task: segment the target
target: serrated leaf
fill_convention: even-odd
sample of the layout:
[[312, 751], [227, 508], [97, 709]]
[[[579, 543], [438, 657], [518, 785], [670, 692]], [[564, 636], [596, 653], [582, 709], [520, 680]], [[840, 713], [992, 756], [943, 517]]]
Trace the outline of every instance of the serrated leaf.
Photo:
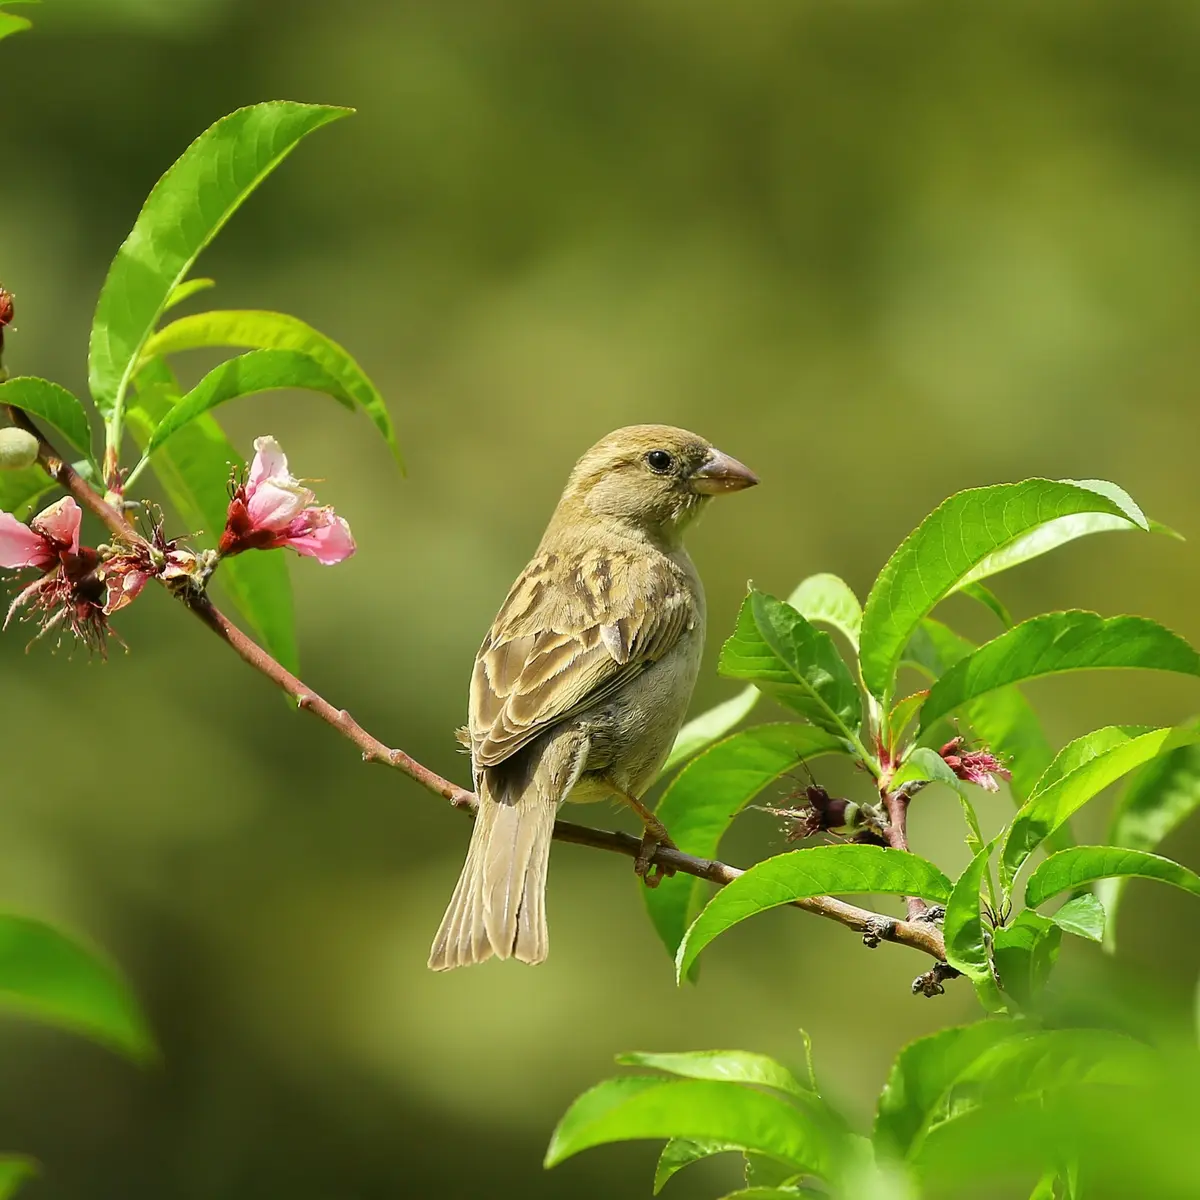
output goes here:
[[108, 420], [121, 406], [145, 345], [175, 288], [185, 279], [197, 257], [243, 202], [304, 136], [325, 124], [349, 114], [347, 109], [277, 101], [250, 106], [223, 117], [196, 139], [155, 185], [109, 270], [94, 316], [89, 353], [89, 385], [100, 413]]
[[811, 1114], [771, 1094], [737, 1084], [700, 1080], [665, 1080], [661, 1077], [622, 1077], [601, 1083], [578, 1098], [555, 1128], [544, 1162], [550, 1168], [585, 1149], [610, 1142], [651, 1138], [685, 1138], [692, 1141], [719, 1140], [792, 1164], [797, 1170], [821, 1175], [827, 1171], [831, 1156], [828, 1134], [813, 1121]]
[[943, 502], [898, 548], [880, 574], [867, 600], [862, 628], [861, 667], [866, 688], [881, 699], [891, 694], [896, 668], [914, 630], [938, 602], [957, 588], [1053, 547], [1038, 548], [1028, 539], [1037, 531], [1055, 521], [1080, 514], [1105, 514], [1145, 528], [1145, 520], [1136, 508], [1109, 495], [1073, 483], [1037, 479], [962, 492]]
[[1061, 929], [1047, 918], [1027, 908], [1011, 924], [993, 930], [993, 959], [1001, 988], [1024, 1010], [1035, 1006], [1054, 966], [1061, 943]]
[[700, 714], [684, 725], [677, 736], [666, 761], [660, 772], [660, 778], [670, 774], [676, 768], [725, 735], [751, 712], [761, 695], [757, 688], [749, 686], [735, 696]]
[[1128, 772], [1159, 754], [1200, 739], [1200, 730], [1185, 726], [1147, 730], [1143, 727], [1112, 726], [1095, 731], [1071, 743], [1059, 753], [1043, 775], [1033, 793], [1018, 811], [1009, 828], [1001, 852], [1001, 873], [1006, 882], [1011, 882], [1030, 853], [1085, 803]]
[[656, 1166], [652, 1194], [657, 1195], [671, 1178], [685, 1167], [703, 1159], [722, 1153], [741, 1151], [740, 1146], [719, 1140], [707, 1139], [699, 1141], [673, 1137], [663, 1148]]
[[862, 609], [857, 597], [847, 584], [835, 574], [821, 573], [809, 577], [802, 581], [788, 598], [787, 603], [811, 623], [829, 625], [842, 633], [857, 651], [862, 620]]
[[10, 913], [0, 915], [0, 1002], [43, 1021], [75, 1031], [119, 1051], [142, 1063], [154, 1055], [154, 1042], [138, 1005], [117, 969], [102, 956], [45, 922]]
[[343, 347], [296, 317], [271, 311], [243, 310], [207, 312], [180, 318], [151, 336], [143, 353], [148, 356], [170, 354], [203, 347], [230, 347], [292, 350], [309, 356], [340, 384], [343, 390], [366, 414], [384, 438], [397, 461], [401, 461], [392, 421], [382, 397], [362, 368]]
[[[1200, 807], [1200, 744], [1190, 744], [1160, 755], [1141, 767], [1131, 778], [1115, 807], [1106, 841], [1112, 845], [1134, 849], [1153, 850], [1175, 829]], [[1126, 877], [1113, 877], [1098, 883], [1096, 890], [1107, 912], [1106, 949], [1115, 950], [1115, 921], [1126, 883]]]
[[701, 951], [719, 935], [741, 921], [766, 910], [798, 900], [826, 894], [891, 894], [916, 896], [943, 903], [950, 897], [951, 883], [937, 866], [914, 854], [868, 845], [845, 844], [813, 847], [787, 852], [756, 864], [718, 892], [690, 927], [677, 953], [677, 977], [682, 980]]
[[640, 1067], [647, 1067], [688, 1078], [732, 1082], [762, 1086], [790, 1095], [805, 1098], [813, 1096], [812, 1089], [803, 1085], [787, 1067], [766, 1055], [740, 1050], [707, 1050], [690, 1052], [627, 1052], [616, 1057], [619, 1064]]
[[[721, 840], [735, 817], [767, 786], [803, 762], [827, 753], [844, 753], [843, 741], [815, 727], [792, 723], [753, 727], [723, 740], [689, 763], [666, 790], [655, 811], [682, 851], [700, 857], [715, 857]], [[662, 880], [656, 889], [641, 889], [651, 920], [673, 957], [707, 885], [692, 877], [678, 874]]]
[[69, 442], [86, 455], [91, 452], [91, 430], [87, 415], [80, 401], [70, 392], [56, 383], [30, 376], [17, 376], [0, 383], [0, 405], [11, 405], [24, 411], [32, 417], [42, 420], [63, 434]]
[[1104, 935], [1106, 916], [1104, 906], [1096, 896], [1090, 893], [1085, 893], [1070, 900], [1049, 918], [1063, 931], [1096, 942], [1102, 942]]
[[1087, 669], [1140, 668], [1200, 675], [1200, 655], [1183, 638], [1151, 619], [1131, 616], [1104, 618], [1093, 612], [1075, 610], [1042, 615], [1025, 621], [959, 660], [933, 686], [921, 713], [922, 729], [966, 702], [1005, 686], [1048, 675]]
[[752, 681], [762, 691], [818, 726], [853, 743], [861, 717], [861, 694], [829, 635], [816, 629], [790, 606], [764, 593], [751, 591], [741, 607], [735, 631], [723, 648], [718, 669], [726, 676]]
[[[967, 721], [985, 745], [1003, 759], [1011, 773], [1010, 790], [1018, 804], [1026, 798], [1053, 757], [1053, 752], [1032, 707], [1017, 687], [1010, 685], [970, 701], [963, 710]], [[974, 644], [932, 618], [926, 618], [914, 633], [905, 652], [905, 660], [936, 681], [955, 664], [976, 649]], [[930, 722], [927, 733], [933, 730], [934, 722]]]
[[1061, 892], [1111, 876], [1133, 876], [1161, 881], [1200, 896], [1200, 876], [1173, 860], [1143, 851], [1107, 846], [1075, 846], [1051, 855], [1034, 870], [1026, 884], [1025, 901], [1032, 909]]
[[151, 435], [144, 456], [149, 457], [175, 433], [202, 414], [229, 400], [272, 389], [294, 388], [323, 392], [349, 408], [353, 403], [339, 381], [308, 355], [292, 350], [260, 350], [250, 352], [226, 361], [205, 375], [167, 414]]
[[996, 844], [997, 838], [981, 848], [955, 884], [947, 905], [943, 927], [946, 961], [973, 982], [991, 977], [991, 967], [981, 914], [981, 891], [990, 855]]
[[[189, 534], [201, 534], [214, 546], [224, 528], [229, 498], [227, 483], [231, 472], [244, 470], [245, 462], [210, 413], [202, 415], [179, 431], [154, 457], [152, 466]], [[251, 552], [225, 559], [215, 579], [267, 650], [294, 674], [299, 668], [291, 585], [284, 550]], [[129, 425], [137, 443], [144, 448], [152, 432], [181, 396], [173, 375], [161, 358], [145, 363], [138, 376], [138, 393], [129, 408]]]
[[873, 1139], [878, 1152], [899, 1159], [905, 1158], [927, 1129], [948, 1115], [948, 1095], [955, 1082], [971, 1063], [1000, 1041], [1022, 1035], [1025, 1027], [1019, 1022], [990, 1019], [969, 1025], [948, 1028], [910, 1043], [902, 1049], [893, 1064], [878, 1102]]

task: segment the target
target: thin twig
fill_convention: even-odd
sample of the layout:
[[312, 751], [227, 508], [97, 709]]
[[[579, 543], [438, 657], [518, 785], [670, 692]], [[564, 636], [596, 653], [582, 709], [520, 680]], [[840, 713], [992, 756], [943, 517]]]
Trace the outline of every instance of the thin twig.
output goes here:
[[[387, 746], [361, 727], [346, 710], [336, 708], [289, 671], [219, 611], [205, 593], [174, 590], [174, 594], [247, 664], [260, 672], [296, 701], [299, 707], [317, 716], [358, 747], [365, 762], [377, 762], [397, 769], [456, 808], [473, 811], [477, 802], [473, 793], [438, 775], [403, 751]], [[842, 924], [862, 934], [867, 946], [889, 941], [915, 949], [944, 961], [944, 939], [935, 925], [919, 918], [925, 911], [924, 902], [909, 900], [909, 920], [900, 920], [849, 904], [832, 897], [820, 896], [793, 901], [794, 906]], [[147, 545], [121, 512], [96, 492], [51, 445], [23, 411], [9, 407], [10, 419], [39, 438], [39, 461], [54, 480], [102, 522], [118, 538], [132, 545]], [[554, 839], [637, 858], [642, 839], [621, 832], [602, 830], [560, 820], [554, 826]], [[652, 861], [674, 871], [724, 886], [744, 874], [742, 870], [719, 861], [702, 859], [660, 844]], [[904, 824], [908, 797], [884, 793], [891, 830], [889, 842], [895, 849], [907, 850]]]

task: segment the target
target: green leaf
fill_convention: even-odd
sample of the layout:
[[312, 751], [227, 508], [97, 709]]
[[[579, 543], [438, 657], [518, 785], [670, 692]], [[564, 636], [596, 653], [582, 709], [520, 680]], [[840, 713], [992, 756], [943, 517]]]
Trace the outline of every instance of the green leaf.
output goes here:
[[253, 349], [276, 349], [297, 351], [311, 358], [339, 383], [343, 392], [363, 410], [382, 435], [399, 463], [400, 454], [391, 418], [381, 395], [358, 364], [343, 347], [296, 317], [276, 312], [251, 311], [216, 311], [197, 314], [177, 320], [153, 335], [146, 344], [144, 355], [167, 355], [196, 348], [229, 346]]
[[623, 1077], [603, 1082], [577, 1098], [554, 1131], [544, 1164], [549, 1168], [585, 1149], [610, 1142], [651, 1138], [685, 1138], [692, 1141], [721, 1140], [792, 1165], [798, 1170], [821, 1175], [827, 1171], [831, 1156], [828, 1133], [810, 1115], [777, 1096], [738, 1084], [703, 1080], [664, 1080], [660, 1077]]
[[798, 1080], [788, 1068], [766, 1055], [741, 1050], [710, 1050], [690, 1052], [628, 1052], [617, 1056], [617, 1062], [623, 1065], [647, 1067], [688, 1078], [758, 1085], [805, 1099], [813, 1095], [813, 1091]]
[[[1200, 807], [1200, 743], [1183, 746], [1154, 758], [1135, 773], [1118, 801], [1112, 817], [1107, 842], [1117, 846], [1152, 851], [1175, 829]], [[1096, 889], [1107, 912], [1106, 949], [1115, 950], [1115, 922], [1126, 881], [1124, 877], [1114, 877], [1099, 883]]]
[[1008, 609], [994, 592], [981, 583], [973, 582], [964, 585], [959, 589], [965, 594], [978, 602], [991, 611], [1005, 628], [1011, 628], [1014, 623]]
[[154, 1055], [154, 1043], [141, 1011], [117, 969], [103, 957], [44, 922], [6, 912], [0, 915], [0, 1000], [14, 1008], [49, 1023], [68, 1028], [123, 1052], [136, 1061], [146, 1061]]
[[1148, 618], [1125, 616], [1104, 618], [1092, 612], [1073, 610], [1034, 617], [984, 645], [955, 664], [933, 686], [921, 713], [922, 729], [969, 700], [1005, 686], [1033, 678], [1082, 669], [1109, 668], [1144, 668], [1200, 675], [1200, 655], [1183, 638]]
[[175, 433], [203, 413], [229, 400], [272, 389], [299, 388], [325, 393], [351, 408], [352, 402], [339, 381], [308, 355], [292, 350], [260, 350], [250, 352], [226, 361], [211, 371], [173, 407], [151, 435], [145, 454], [149, 457]]
[[[31, 28], [31, 23], [28, 19], [0, 11], [0, 41], [8, 36]], [[0, 1191], [0, 1196], [4, 1195]], [[8, 0], [11, 4], [12, 0]]]
[[795, 1184], [800, 1176], [795, 1167], [758, 1154], [747, 1152], [744, 1155], [744, 1180], [747, 1188], [764, 1190], [784, 1188]]
[[825, 1195], [825, 1192], [815, 1193], [802, 1190], [796, 1187], [755, 1187], [739, 1190], [725, 1195], [721, 1200], [794, 1200], [798, 1197], [813, 1195]]
[[907, 728], [923, 704], [927, 696], [927, 691], [918, 691], [896, 702], [889, 715], [888, 726], [895, 742], [900, 742]]
[[91, 450], [91, 431], [87, 415], [80, 402], [74, 395], [59, 385], [43, 379], [20, 375], [0, 384], [0, 405], [10, 405], [23, 410], [32, 417], [39, 418], [57, 429], [78, 449], [88, 455]]
[[718, 667], [723, 675], [749, 680], [780, 703], [796, 711], [816, 725], [854, 744], [861, 715], [861, 695], [829, 635], [816, 629], [790, 606], [764, 593], [752, 590], [742, 606], [733, 636], [724, 645]]
[[[215, 280], [211, 278], [194, 278], [180, 283], [173, 289], [165, 305], [165, 310], [170, 310], [198, 293], [215, 287]], [[143, 357], [150, 357], [154, 355], [155, 351], [148, 349], [143, 353]]]
[[[202, 415], [179, 431], [153, 458], [154, 470], [187, 530], [193, 534], [203, 531], [214, 545], [224, 527], [229, 499], [227, 483], [231, 472], [244, 470], [246, 464], [210, 413]], [[225, 560], [215, 578], [266, 649], [294, 674], [299, 668], [291, 585], [283, 549], [242, 554]], [[138, 376], [138, 395], [129, 410], [129, 423], [137, 443], [144, 448], [152, 432], [181, 396], [171, 371], [160, 358], [145, 363]]]
[[890, 789], [896, 790], [905, 784], [917, 781], [941, 783], [955, 792], [959, 799], [967, 829], [967, 841], [973, 855], [982, 847], [983, 841], [978, 819], [968, 793], [966, 784], [953, 771], [936, 751], [927, 747], [918, 747], [910, 752], [904, 763], [893, 776], [889, 784]]
[[753, 709], [761, 695], [758, 689], [751, 685], [733, 697], [700, 714], [684, 725], [677, 736], [666, 761], [660, 772], [660, 777], [668, 775], [677, 767], [728, 733]]
[[1036, 1004], [1053, 968], [1061, 943], [1062, 930], [1047, 918], [1027, 908], [1010, 925], [993, 930], [993, 959], [1001, 988], [1024, 1010]]
[[1062, 930], [1095, 942], [1103, 941], [1106, 917], [1105, 908], [1097, 897], [1089, 892], [1070, 900], [1051, 916], [1051, 920]]
[[1161, 881], [1200, 896], [1200, 876], [1170, 859], [1143, 851], [1107, 846], [1075, 846], [1051, 855], [1034, 870], [1026, 884], [1025, 901], [1032, 909], [1058, 893], [1110, 876], [1133, 876]]
[[948, 1097], [955, 1082], [972, 1063], [993, 1046], [1006, 1039], [1021, 1035], [1026, 1029], [1022, 1023], [1009, 1020], [988, 1019], [969, 1025], [948, 1028], [917, 1040], [904, 1047], [894, 1062], [878, 1102], [873, 1139], [878, 1152], [899, 1159], [905, 1158], [929, 1128], [949, 1115]]
[[869, 845], [845, 844], [813, 847], [788, 852], [757, 863], [716, 894], [690, 927], [677, 953], [677, 977], [682, 980], [702, 949], [731, 926], [768, 909], [818, 895], [863, 893], [910, 895], [944, 903], [951, 894], [951, 883], [935, 865], [913, 854]]
[[944, 933], [946, 961], [973, 981], [991, 978], [991, 967], [981, 914], [981, 890], [990, 855], [998, 839], [994, 839], [976, 853], [971, 862], [955, 884], [946, 911], [943, 929]]
[[740, 1151], [742, 1147], [721, 1140], [707, 1139], [699, 1141], [673, 1137], [663, 1148], [656, 1167], [653, 1185], [653, 1192], [655, 1196], [676, 1173], [694, 1162], [722, 1153]]
[[[843, 741], [819, 729], [795, 723], [758, 726], [730, 736], [692, 761], [673, 781], [660, 800], [655, 812], [682, 851], [706, 859], [716, 855], [721, 839], [735, 817], [767, 786], [805, 761], [824, 754], [844, 752]], [[656, 889], [642, 889], [650, 919], [673, 957], [689, 924], [697, 909], [706, 884], [692, 877], [679, 874], [662, 880]]]
[[863, 614], [859, 601], [848, 585], [836, 575], [824, 573], [811, 576], [801, 582], [786, 602], [811, 623], [829, 625], [842, 633], [857, 651]]
[[[1036, 479], [961, 492], [942, 503], [898, 548], [880, 574], [867, 600], [862, 629], [861, 666], [866, 688], [881, 699], [891, 694], [895, 672], [903, 651], [920, 622], [940, 600], [962, 585], [978, 580], [1061, 544], [1067, 537], [1050, 538], [1043, 546], [1029, 536], [1054, 522], [1082, 514], [1104, 514], [1146, 529], [1145, 519], [1130, 501], [1096, 491], [1096, 486]], [[1080, 528], [1069, 536], [1096, 531], [1092, 528]]]
[[125, 395], [146, 343], [176, 287], [183, 281], [196, 259], [241, 204], [306, 134], [349, 113], [348, 109], [288, 102], [270, 102], [243, 108], [219, 120], [195, 140], [155, 185], [109, 270], [94, 316], [89, 352], [89, 382], [93, 398], [105, 420], [120, 419]]
[[1032, 851], [1085, 803], [1128, 772], [1157, 755], [1200, 739], [1200, 730], [1185, 726], [1147, 730], [1143, 727], [1112, 726], [1098, 730], [1072, 742], [1059, 753], [1043, 775], [1033, 793], [1018, 811], [1007, 833], [1001, 853], [1001, 875], [1010, 882]]
[[0, 510], [15, 515], [22, 520], [26, 519], [41, 497], [57, 486], [41, 467], [36, 465], [20, 470], [0, 471]]
[[[0, 1200], [7, 1200], [16, 1194], [22, 1183], [38, 1174], [37, 1164], [31, 1159], [21, 1156], [3, 1154], [0, 1158]], [[0, 37], [3, 37], [3, 25], [0, 23]], [[5, 14], [0, 14], [1, 22]]]

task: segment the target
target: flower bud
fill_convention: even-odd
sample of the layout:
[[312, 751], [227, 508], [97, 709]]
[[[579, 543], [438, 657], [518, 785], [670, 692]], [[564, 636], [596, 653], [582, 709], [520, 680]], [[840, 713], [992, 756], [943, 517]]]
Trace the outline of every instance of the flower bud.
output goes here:
[[14, 470], [28, 468], [38, 460], [38, 441], [34, 436], [25, 430], [13, 427], [0, 428], [0, 470]]

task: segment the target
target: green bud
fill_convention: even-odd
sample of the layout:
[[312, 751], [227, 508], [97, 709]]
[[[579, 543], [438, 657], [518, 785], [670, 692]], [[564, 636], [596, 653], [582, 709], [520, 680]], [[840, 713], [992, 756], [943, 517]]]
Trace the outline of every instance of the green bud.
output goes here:
[[28, 468], [38, 460], [38, 441], [34, 436], [25, 430], [13, 427], [0, 429], [0, 469], [13, 470]]

